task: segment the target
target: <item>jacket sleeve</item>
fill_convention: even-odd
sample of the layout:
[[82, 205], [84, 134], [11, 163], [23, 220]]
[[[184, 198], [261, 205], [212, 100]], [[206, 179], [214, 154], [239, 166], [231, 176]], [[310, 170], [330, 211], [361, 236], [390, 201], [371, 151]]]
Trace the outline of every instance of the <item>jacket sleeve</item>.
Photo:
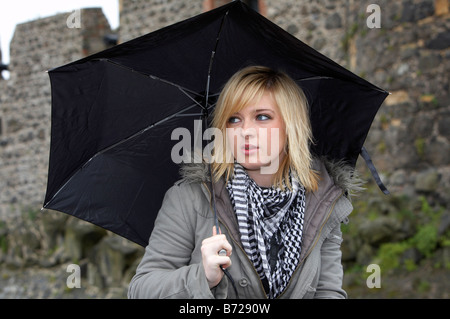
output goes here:
[[[342, 287], [343, 279], [342, 254], [340, 248], [342, 241], [341, 222], [339, 222], [330, 232], [324, 241], [321, 248], [321, 263], [319, 280], [314, 298], [347, 298], [347, 295], [345, 291]], [[349, 200], [343, 197], [336, 203], [335, 210], [352, 210], [352, 206]]]
[[190, 264], [191, 254], [195, 247], [195, 237], [189, 219], [186, 214], [187, 210], [193, 209], [193, 205], [180, 201], [181, 186], [176, 185], [167, 191], [161, 208], [158, 214], [153, 231], [143, 257], [129, 286], [128, 298], [176, 298], [180, 299], [191, 298], [214, 298], [213, 294], [209, 288], [202, 263]]

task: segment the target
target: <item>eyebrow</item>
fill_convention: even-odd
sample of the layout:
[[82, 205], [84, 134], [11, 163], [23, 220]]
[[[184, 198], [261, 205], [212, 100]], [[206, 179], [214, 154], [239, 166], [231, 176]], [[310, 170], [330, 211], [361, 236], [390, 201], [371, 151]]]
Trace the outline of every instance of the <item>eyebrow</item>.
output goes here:
[[270, 112], [274, 113], [275, 112], [271, 109], [256, 109], [255, 112]]
[[[257, 109], [253, 111], [254, 113], [263, 112], [268, 112], [275, 113], [274, 110], [270, 109]], [[241, 113], [239, 111], [232, 114], [233, 115], [237, 115]]]

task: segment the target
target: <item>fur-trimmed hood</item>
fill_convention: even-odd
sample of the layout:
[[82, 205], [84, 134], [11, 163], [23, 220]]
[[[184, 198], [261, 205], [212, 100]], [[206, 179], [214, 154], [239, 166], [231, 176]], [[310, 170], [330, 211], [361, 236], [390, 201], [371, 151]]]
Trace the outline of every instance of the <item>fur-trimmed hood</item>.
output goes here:
[[342, 161], [336, 162], [331, 161], [324, 159], [322, 159], [328, 173], [334, 182], [335, 185], [351, 196], [356, 194], [364, 190], [363, 186], [365, 183], [361, 178], [358, 173], [354, 168]]
[[[318, 170], [322, 161], [326, 169], [328, 174], [331, 178], [336, 186], [344, 191], [347, 195], [355, 195], [365, 189], [363, 187], [364, 181], [359, 176], [356, 170], [342, 161], [338, 162], [334, 162], [323, 158], [321, 159], [315, 158], [313, 168]], [[200, 163], [186, 163], [181, 166], [180, 170], [180, 174], [184, 181], [191, 183], [210, 183], [210, 176], [209, 165], [204, 162]]]

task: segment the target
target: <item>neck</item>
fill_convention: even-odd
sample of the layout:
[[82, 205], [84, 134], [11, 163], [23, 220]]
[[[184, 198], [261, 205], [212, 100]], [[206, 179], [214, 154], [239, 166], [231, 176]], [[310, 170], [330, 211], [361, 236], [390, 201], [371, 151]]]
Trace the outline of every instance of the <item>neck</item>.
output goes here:
[[261, 187], [271, 187], [273, 184], [273, 180], [274, 174], [262, 174], [259, 168], [255, 170], [246, 170], [247, 173], [250, 178], [254, 180], [257, 185]]
[[[257, 185], [261, 187], [269, 187], [273, 186], [274, 180], [276, 173], [273, 168], [274, 163], [273, 162], [267, 166], [268, 170], [264, 170], [262, 166], [252, 169], [248, 169], [244, 167], [249, 177], [254, 180]], [[286, 156], [285, 152], [281, 152], [278, 157], [277, 162], [275, 162], [278, 166], [277, 165], [277, 170], [286, 165], [286, 161], [288, 160], [288, 156]], [[274, 172], [272, 173], [263, 173], [263, 171], [268, 172]]]

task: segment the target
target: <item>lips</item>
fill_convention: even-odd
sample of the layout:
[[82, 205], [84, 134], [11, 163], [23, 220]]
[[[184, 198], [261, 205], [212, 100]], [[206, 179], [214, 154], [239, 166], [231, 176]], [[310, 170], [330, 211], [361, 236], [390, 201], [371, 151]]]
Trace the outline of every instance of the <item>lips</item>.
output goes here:
[[241, 147], [243, 148], [241, 148], [244, 153], [244, 154], [248, 155], [257, 151], [258, 149], [258, 147], [254, 145], [250, 144], [246, 144]]
[[243, 149], [247, 150], [258, 149], [258, 147], [254, 145], [250, 144], [245, 144], [243, 147]]

